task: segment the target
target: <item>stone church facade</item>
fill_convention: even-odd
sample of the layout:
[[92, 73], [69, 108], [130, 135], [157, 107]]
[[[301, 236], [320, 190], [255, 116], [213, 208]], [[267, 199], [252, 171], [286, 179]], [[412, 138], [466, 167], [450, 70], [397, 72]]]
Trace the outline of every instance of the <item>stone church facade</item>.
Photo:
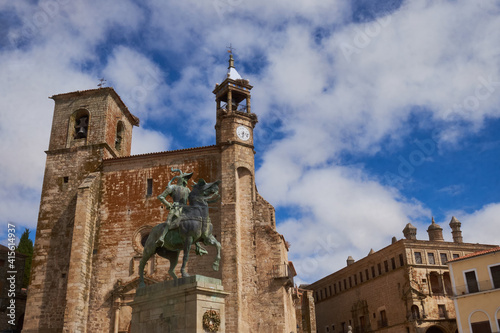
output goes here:
[[[193, 180], [221, 181], [220, 191], [221, 199], [209, 210], [215, 235], [222, 245], [222, 258], [219, 272], [213, 271], [211, 265], [215, 257], [215, 248], [206, 247], [210, 254], [202, 257], [191, 255], [188, 265], [188, 272], [221, 279], [225, 290], [230, 293], [226, 300], [226, 332], [295, 332], [297, 323], [294, 309], [293, 266], [288, 260], [286, 240], [276, 230], [274, 209], [257, 191], [255, 184], [253, 133], [258, 117], [251, 111], [249, 82], [241, 78], [236, 70], [231, 56], [227, 77], [214, 88], [216, 103], [216, 144], [211, 146], [131, 156], [132, 128], [140, 124], [111, 87], [61, 94], [50, 97], [56, 102], [46, 163], [30, 284], [23, 333], [80, 332], [127, 332], [130, 326], [132, 301], [138, 284], [138, 268], [143, 246], [152, 227], [166, 220], [168, 212], [156, 198], [175, 175], [171, 168], [193, 173]], [[168, 261], [155, 255], [146, 265], [146, 282], [150, 284], [168, 279]]]

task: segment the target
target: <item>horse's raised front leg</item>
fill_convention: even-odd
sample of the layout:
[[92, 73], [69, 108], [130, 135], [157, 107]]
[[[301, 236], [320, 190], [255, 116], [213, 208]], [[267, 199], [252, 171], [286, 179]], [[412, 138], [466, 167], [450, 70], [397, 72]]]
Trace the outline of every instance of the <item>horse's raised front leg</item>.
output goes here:
[[214, 262], [212, 267], [214, 271], [218, 271], [219, 269], [219, 263], [221, 258], [220, 254], [221, 250], [221, 245], [213, 235], [211, 235], [205, 239], [205, 244], [216, 246], [217, 252], [217, 254]]
[[189, 253], [193, 242], [193, 238], [191, 237], [186, 237], [184, 244], [183, 253], [183, 261], [182, 265], [181, 270], [182, 277], [187, 277], [191, 276], [186, 272], [186, 266], [189, 259]]

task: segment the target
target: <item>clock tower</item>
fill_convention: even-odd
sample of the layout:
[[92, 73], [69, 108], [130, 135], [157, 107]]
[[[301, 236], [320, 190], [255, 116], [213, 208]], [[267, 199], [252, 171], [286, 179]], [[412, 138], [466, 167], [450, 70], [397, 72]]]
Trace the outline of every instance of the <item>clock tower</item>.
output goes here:
[[217, 84], [213, 92], [216, 96], [217, 120], [215, 127], [216, 131], [216, 143], [219, 145], [228, 145], [236, 143], [253, 149], [253, 130], [257, 121], [257, 116], [251, 112], [250, 96], [250, 91], [253, 87], [250, 85], [248, 80], [242, 78], [235, 68], [232, 53], [229, 60], [229, 65], [226, 77], [221, 84]]

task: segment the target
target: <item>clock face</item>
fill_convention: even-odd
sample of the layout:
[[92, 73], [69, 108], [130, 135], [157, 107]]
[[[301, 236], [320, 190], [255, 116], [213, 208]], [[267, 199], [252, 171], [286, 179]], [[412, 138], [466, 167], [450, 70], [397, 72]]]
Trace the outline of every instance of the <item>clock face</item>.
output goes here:
[[240, 127], [237, 127], [236, 131], [238, 138], [239, 138], [244, 141], [247, 141], [250, 137], [250, 133], [247, 127], [243, 126], [238, 126]]

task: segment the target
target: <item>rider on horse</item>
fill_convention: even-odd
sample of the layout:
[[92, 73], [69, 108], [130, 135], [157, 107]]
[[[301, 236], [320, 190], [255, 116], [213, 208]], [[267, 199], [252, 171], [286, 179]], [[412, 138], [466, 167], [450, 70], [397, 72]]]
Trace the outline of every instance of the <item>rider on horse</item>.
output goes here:
[[[166, 188], [157, 198], [164, 204], [166, 208], [170, 210], [166, 221], [165, 222], [165, 227], [161, 236], [156, 242], [158, 246], [163, 246], [165, 237], [169, 230], [179, 227], [181, 213], [184, 207], [187, 206], [188, 198], [190, 191], [187, 187], [188, 180], [192, 177], [192, 173], [183, 173], [181, 170], [172, 168], [172, 172], [178, 171], [181, 174], [171, 179]], [[169, 195], [173, 198], [173, 203], [169, 203], [165, 198]], [[177, 179], [177, 185], [172, 185], [172, 182]]]

